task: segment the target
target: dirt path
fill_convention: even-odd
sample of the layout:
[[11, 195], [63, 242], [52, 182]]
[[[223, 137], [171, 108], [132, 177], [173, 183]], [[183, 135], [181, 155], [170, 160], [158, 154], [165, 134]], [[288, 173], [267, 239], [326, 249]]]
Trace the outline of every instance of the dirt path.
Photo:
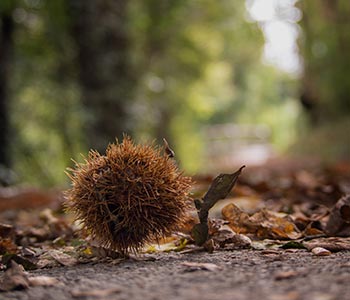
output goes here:
[[[294, 253], [283, 250], [276, 253], [249, 250], [219, 251], [212, 254], [205, 253], [185, 254], [157, 254], [154, 261], [144, 261], [126, 260], [117, 264], [107, 263], [90, 264], [32, 271], [29, 276], [45, 275], [54, 277], [59, 280], [60, 284], [49, 287], [32, 287], [27, 290], [3, 293], [0, 294], [0, 299], [36, 300], [99, 299], [150, 299], [154, 300], [191, 299], [209, 300], [221, 299], [239, 300], [248, 299], [297, 300], [301, 299], [314, 300], [350, 299], [350, 252], [341, 252], [324, 257], [315, 256], [305, 250], [299, 250]], [[194, 263], [209, 263], [214, 265], [203, 265], [211, 270], [188, 266], [187, 262]]]

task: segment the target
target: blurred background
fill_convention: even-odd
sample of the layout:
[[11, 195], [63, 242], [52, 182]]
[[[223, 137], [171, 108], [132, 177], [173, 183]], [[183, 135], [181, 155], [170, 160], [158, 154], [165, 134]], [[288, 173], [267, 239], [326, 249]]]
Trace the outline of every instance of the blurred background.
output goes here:
[[230, 168], [238, 164], [256, 165], [274, 157], [317, 158], [328, 163], [350, 160], [350, 2], [346, 0], [321, 0], [317, 1], [275, 0], [193, 0], [0, 0], [0, 176], [2, 185], [23, 183], [41, 187], [63, 186], [69, 182], [63, 170], [72, 164], [71, 159], [81, 160], [80, 153], [86, 154], [91, 147], [103, 153], [108, 143], [127, 133], [139, 142], [155, 140], [160, 145], [164, 136], [175, 151], [180, 165], [189, 174], [212, 172]]

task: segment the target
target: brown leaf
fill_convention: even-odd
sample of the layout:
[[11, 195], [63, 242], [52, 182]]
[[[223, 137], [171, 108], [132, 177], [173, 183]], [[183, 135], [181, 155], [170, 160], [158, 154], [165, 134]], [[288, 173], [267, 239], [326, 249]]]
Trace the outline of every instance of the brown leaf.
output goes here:
[[213, 271], [217, 271], [221, 269], [222, 268], [217, 265], [212, 263], [207, 263], [189, 262], [184, 262], [180, 264], [189, 268], [187, 269], [190, 271], [202, 270]]
[[15, 234], [15, 231], [12, 225], [0, 223], [0, 238], [13, 238]]
[[260, 238], [285, 239], [298, 239], [302, 235], [289, 216], [262, 209], [251, 216], [242, 211], [235, 205], [232, 203], [223, 208], [222, 212], [224, 219], [230, 221], [229, 226], [237, 233], [251, 233]]
[[37, 268], [37, 265], [30, 259], [23, 257], [23, 256], [11, 253], [5, 253], [7, 254], [3, 255], [1, 260], [2, 264], [9, 266], [11, 266], [11, 263], [14, 262], [23, 266], [25, 270], [33, 270]]
[[214, 241], [220, 245], [220, 247], [224, 247], [226, 245], [224, 244], [232, 243], [232, 241], [236, 233], [232, 231], [232, 230], [229, 226], [225, 225], [224, 226], [215, 232], [211, 237]]
[[19, 290], [25, 289], [29, 287], [29, 281], [26, 275], [22, 266], [13, 261], [11, 261], [11, 267], [5, 272], [0, 280], [0, 291], [4, 291]]
[[72, 266], [77, 264], [78, 262], [78, 260], [74, 257], [58, 250], [50, 250], [49, 253], [49, 255], [62, 265], [67, 266]]
[[51, 257], [49, 258], [40, 257], [39, 262], [38, 260], [37, 267], [40, 269], [45, 268], [49, 268], [56, 267], [60, 266], [60, 263], [59, 263]]
[[233, 247], [236, 249], [244, 249], [251, 248], [252, 246], [252, 240], [248, 237], [245, 235], [241, 234], [237, 234], [233, 236], [232, 241]]
[[208, 211], [218, 200], [223, 199], [229, 194], [237, 180], [242, 171], [245, 166], [242, 166], [239, 170], [234, 173], [230, 174], [221, 174], [216, 177], [213, 181], [209, 188], [209, 189], [203, 198], [203, 202], [202, 207], [204, 206]]
[[80, 290], [75, 290], [71, 291], [71, 293], [72, 297], [76, 298], [85, 297], [95, 297], [100, 298], [112, 295], [113, 294], [122, 292], [121, 291], [121, 289], [117, 287], [115, 288], [104, 289], [100, 289]]
[[222, 209], [222, 214], [225, 220], [229, 221], [229, 226], [234, 232], [239, 233], [250, 233], [251, 231], [249, 224], [250, 224], [249, 215], [239, 209], [235, 204], [231, 203], [230, 203]]
[[97, 257], [104, 258], [111, 257], [109, 258], [116, 259], [120, 259], [125, 258], [125, 255], [122, 254], [114, 250], [99, 246], [91, 246], [92, 255]]
[[347, 195], [338, 200], [338, 201], [331, 210], [328, 222], [325, 229], [326, 233], [330, 236], [336, 236], [334, 235], [343, 236], [350, 236], [350, 195]]
[[16, 253], [17, 249], [17, 247], [14, 243], [10, 238], [1, 238], [0, 236], [0, 255], [2, 255], [7, 253], [11, 254]]
[[207, 241], [209, 228], [208, 223], [208, 219], [209, 211], [220, 199], [224, 199], [230, 192], [235, 184], [242, 170], [246, 166], [242, 166], [239, 170], [234, 173], [230, 174], [221, 174], [216, 177], [213, 181], [205, 195], [202, 200], [196, 199], [195, 204], [198, 211], [198, 215], [200, 222], [193, 227], [192, 234], [196, 244], [199, 245], [203, 245]]
[[308, 250], [312, 250], [313, 248], [320, 247], [324, 248], [332, 252], [335, 252], [345, 250], [350, 250], [350, 238], [348, 237], [327, 237], [329, 238], [324, 238], [314, 239], [310, 241], [305, 241], [302, 243]]

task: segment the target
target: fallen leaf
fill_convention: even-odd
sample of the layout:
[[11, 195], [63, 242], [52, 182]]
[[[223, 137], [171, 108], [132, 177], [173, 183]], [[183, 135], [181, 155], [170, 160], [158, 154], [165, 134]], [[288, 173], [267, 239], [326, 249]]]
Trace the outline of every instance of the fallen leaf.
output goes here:
[[19, 290], [25, 289], [29, 287], [29, 281], [24, 271], [24, 268], [20, 265], [18, 265], [15, 261], [11, 261], [11, 265], [9, 269], [4, 273], [0, 280], [0, 291], [4, 291]]
[[171, 251], [178, 252], [179, 252], [185, 249], [187, 244], [188, 244], [188, 240], [186, 238], [182, 238], [178, 240], [174, 240], [170, 242], [161, 244], [160, 243], [156, 245], [150, 245], [145, 251], [145, 253], [167, 252], [173, 252]]
[[252, 244], [252, 240], [248, 237], [245, 235], [241, 234], [237, 234], [233, 236], [232, 241], [232, 242], [236, 248], [251, 248]]
[[283, 244], [284, 245], [287, 242], [279, 240], [263, 239], [265, 240], [252, 240], [252, 242], [251, 247], [256, 250], [268, 250], [270, 249], [279, 250]]
[[57, 285], [60, 283], [56, 278], [47, 276], [38, 276], [34, 277], [30, 277], [29, 280], [29, 284], [32, 286], [52, 286]]
[[11, 263], [14, 262], [23, 266], [25, 270], [32, 270], [37, 269], [37, 267], [36, 263], [31, 260], [20, 255], [15, 254], [11, 253], [7, 253], [3, 255], [1, 260], [2, 264], [9, 266], [11, 266]]
[[347, 195], [338, 200], [338, 202], [334, 206], [330, 212], [329, 219], [325, 228], [325, 232], [330, 236], [336, 236], [334, 235], [344, 236], [350, 236], [350, 195]]
[[314, 255], [319, 256], [327, 256], [331, 255], [331, 252], [328, 250], [324, 248], [320, 247], [316, 247], [311, 250], [311, 251]]
[[182, 265], [189, 268], [187, 269], [190, 271], [202, 270], [213, 271], [217, 271], [221, 269], [222, 268], [217, 265], [212, 263], [207, 263], [189, 262], [184, 262], [180, 264]]
[[49, 253], [49, 255], [62, 265], [65, 266], [72, 266], [77, 264], [78, 262], [78, 260], [74, 257], [58, 250], [50, 250]]
[[85, 297], [95, 297], [100, 298], [112, 295], [112, 294], [119, 293], [122, 291], [121, 288], [117, 287], [115, 288], [104, 289], [100, 289], [80, 290], [75, 290], [71, 291], [71, 293], [72, 297], [76, 298]]
[[40, 258], [37, 264], [37, 266], [39, 269], [46, 268], [51, 268], [60, 266], [61, 264], [57, 261], [51, 257], [49, 258]]
[[23, 247], [21, 250], [21, 255], [27, 257], [35, 257], [36, 255], [36, 254], [35, 250], [27, 247]]
[[233, 242], [233, 237], [237, 234], [228, 226], [227, 226], [223, 220], [218, 220], [222, 222], [219, 223], [217, 219], [210, 220], [210, 224], [209, 222], [210, 228], [209, 232], [210, 234], [210, 238], [218, 245], [222, 248], [224, 248], [226, 244], [232, 244]]
[[99, 246], [91, 246], [91, 250], [93, 255], [94, 256], [102, 258], [106, 258], [109, 257], [113, 259], [118, 259], [125, 258], [125, 255], [122, 254], [114, 250]]
[[241, 211], [235, 204], [231, 203], [223, 208], [222, 213], [225, 220], [229, 221], [229, 226], [237, 233], [251, 233], [260, 238], [285, 239], [296, 239], [301, 238], [302, 234], [293, 222], [291, 218], [287, 215], [270, 211], [266, 209], [263, 209], [250, 216], [246, 212]]
[[17, 247], [12, 240], [13, 239], [7, 238], [1, 238], [0, 236], [0, 255], [8, 253], [11, 254], [16, 253], [17, 249]]
[[320, 247], [324, 248], [332, 252], [335, 252], [345, 250], [350, 250], [350, 239], [349, 237], [345, 238], [341, 237], [329, 237], [327, 238], [322, 238], [314, 239], [310, 241], [304, 241], [303, 244], [307, 249], [311, 251], [313, 248]]
[[234, 173], [230, 174], [220, 174], [214, 179], [207, 192], [202, 199], [196, 199], [195, 203], [198, 213], [200, 223], [195, 225], [192, 230], [192, 234], [196, 244], [200, 246], [204, 244], [207, 241], [209, 228], [208, 223], [208, 219], [209, 211], [220, 199], [224, 199], [229, 194], [236, 182], [243, 169], [246, 166], [242, 166], [239, 170]]
[[0, 238], [13, 238], [15, 234], [15, 231], [12, 225], [0, 223]]

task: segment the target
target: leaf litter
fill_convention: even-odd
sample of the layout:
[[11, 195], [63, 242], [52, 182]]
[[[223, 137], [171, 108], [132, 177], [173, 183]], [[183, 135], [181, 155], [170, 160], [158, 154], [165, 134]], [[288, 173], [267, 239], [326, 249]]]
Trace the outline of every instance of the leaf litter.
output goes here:
[[[213, 252], [223, 249], [255, 249], [272, 256], [280, 251], [297, 251], [304, 248], [316, 256], [330, 255], [336, 251], [350, 250], [350, 195], [350, 172], [339, 172], [333, 168], [317, 168], [313, 170], [276, 169], [269, 167], [242, 173], [243, 167], [233, 173], [221, 174], [213, 179], [209, 176], [195, 178], [197, 183], [192, 190], [197, 199], [193, 204], [193, 210], [182, 227], [170, 237], [159, 240], [157, 244], [147, 246], [140, 256], [160, 252], [176, 252], [183, 254], [201, 251]], [[2, 274], [0, 287], [2, 291], [27, 288], [32, 285], [52, 285], [59, 284], [56, 279], [28, 277], [23, 269], [50, 268], [62, 266], [71, 267], [78, 264], [106, 261], [110, 263], [119, 263], [128, 257], [112, 250], [101, 247], [87, 236], [81, 236], [79, 224], [73, 222], [71, 216], [63, 214], [62, 203], [57, 204], [57, 197], [55, 204], [48, 208], [36, 207], [35, 201], [30, 206], [26, 204], [6, 207], [6, 201], [2, 202], [0, 230], [0, 269]], [[182, 266], [188, 269], [208, 269], [213, 272], [216, 266], [187, 262]], [[79, 291], [74, 291], [73, 297], [78, 297]], [[288, 277], [293, 275], [280, 275]]]

